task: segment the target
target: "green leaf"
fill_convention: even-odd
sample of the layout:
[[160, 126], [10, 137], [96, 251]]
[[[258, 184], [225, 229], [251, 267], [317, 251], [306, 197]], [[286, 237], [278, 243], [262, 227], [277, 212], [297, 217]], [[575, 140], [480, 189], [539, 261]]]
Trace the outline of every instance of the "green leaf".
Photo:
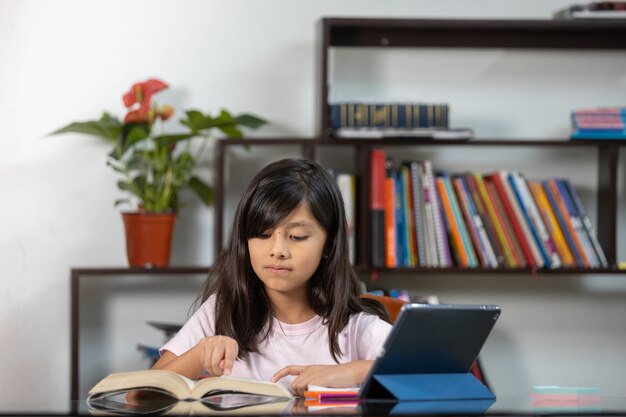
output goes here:
[[256, 129], [268, 123], [266, 120], [250, 114], [242, 114], [235, 117], [235, 122], [239, 125], [241, 125], [252, 129]]
[[233, 125], [229, 125], [227, 126], [222, 126], [218, 127], [220, 131], [221, 131], [229, 138], [243, 138], [243, 133]]
[[116, 207], [117, 207], [122, 204], [129, 203], [130, 203], [130, 200], [126, 198], [124, 199], [119, 199], [115, 200], [114, 205]]
[[51, 133], [51, 135], [66, 133], [80, 133], [103, 138], [112, 141], [116, 141], [121, 131], [121, 124], [118, 119], [111, 116], [105, 112], [99, 121], [93, 121], [75, 122], [61, 128]]
[[189, 127], [192, 131], [196, 131], [202, 129], [203, 124], [205, 123], [206, 119], [205, 115], [201, 112], [197, 110], [190, 110], [186, 112], [187, 118], [180, 119], [180, 123], [184, 125]]
[[204, 204], [208, 206], [212, 204], [214, 197], [213, 189], [207, 184], [198, 178], [194, 176], [195, 177], [191, 177], [188, 183], [189, 187], [194, 191]]
[[193, 133], [188, 133], [186, 134], [174, 134], [155, 136], [153, 139], [154, 142], [161, 146], [165, 146], [173, 144], [178, 142], [184, 140], [192, 138], [197, 135]]

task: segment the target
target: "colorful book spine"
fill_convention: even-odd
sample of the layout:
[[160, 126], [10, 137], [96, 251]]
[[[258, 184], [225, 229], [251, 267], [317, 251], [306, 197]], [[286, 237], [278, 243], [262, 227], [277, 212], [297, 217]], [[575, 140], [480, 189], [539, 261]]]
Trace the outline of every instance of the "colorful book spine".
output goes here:
[[[583, 204], [571, 182], [569, 179], [565, 179], [565, 184], [571, 196], [573, 202], [576, 207], [578, 214], [581, 219], [586, 231], [593, 246], [601, 266], [608, 269], [609, 264], [604, 252], [598, 240], [593, 226], [588, 216]], [[626, 118], [626, 108], [624, 114]]]
[[331, 130], [345, 127], [354, 128], [403, 128], [407, 129], [436, 127], [447, 128], [449, 124], [449, 106], [444, 103], [367, 103], [345, 102], [343, 103], [329, 104]]
[[439, 262], [439, 258], [437, 244], [437, 238], [435, 228], [435, 219], [432, 201], [432, 196], [430, 188], [428, 175], [426, 169], [426, 164], [422, 161], [419, 165], [422, 181], [422, 192], [424, 203], [424, 211], [423, 211], [425, 222], [425, 237], [427, 262], [427, 266], [433, 267], [444, 266]]
[[504, 211], [510, 222], [512, 230], [516, 237], [523, 255], [526, 260], [527, 265], [532, 269], [538, 267], [528, 241], [522, 227], [522, 221], [520, 221], [513, 207], [516, 201], [510, 200], [501, 178], [501, 172], [496, 172], [488, 175], [492, 182], [496, 191], [499, 195]]
[[527, 182], [523, 174], [516, 172], [511, 175], [513, 175], [525, 202], [533, 225], [536, 229], [546, 254], [550, 261], [546, 263], [546, 267], [554, 269], [562, 267], [562, 263], [554, 244], [547, 230], [533, 198], [529, 190]]
[[581, 251], [580, 243], [578, 242], [571, 224], [568, 213], [560, 197], [557, 187], [553, 180], [544, 180], [542, 183], [544, 187], [544, 190], [552, 207], [558, 222], [576, 262], [577, 266], [582, 267], [587, 267], [589, 266], [588, 262]]
[[384, 198], [384, 186], [386, 174], [386, 152], [382, 149], [375, 149], [371, 151], [370, 160], [370, 202], [371, 224], [371, 258], [372, 266], [376, 268], [381, 268], [385, 266], [385, 221]]
[[477, 265], [477, 260], [474, 247], [465, 222], [455, 193], [454, 193], [450, 178], [447, 172], [443, 172], [442, 176], [448, 197], [449, 196], [453, 214], [461, 235], [463, 246], [468, 258], [469, 267], [474, 269]]
[[466, 268], [469, 267], [469, 260], [465, 248], [458, 223], [453, 212], [451, 199], [447, 191], [446, 186], [442, 177], [437, 177], [436, 182], [438, 193], [445, 215], [444, 220], [450, 239], [452, 251], [458, 266]]
[[384, 186], [384, 205], [385, 243], [384, 247], [385, 251], [385, 266], [388, 268], [394, 268], [397, 266], [396, 251], [396, 236], [395, 185], [395, 178], [389, 175], [386, 175]]
[[415, 160], [410, 165], [411, 185], [412, 191], [411, 195], [412, 197], [414, 220], [418, 266], [423, 267], [428, 267], [426, 251], [427, 250], [424, 231], [424, 213], [422, 177], [421, 176], [419, 165]]
[[480, 217], [486, 233], [493, 249], [496, 258], [497, 266], [501, 266], [506, 265], [503, 253], [504, 253], [495, 230], [495, 226], [484, 205], [484, 203], [477, 186], [476, 180], [473, 174], [466, 174], [465, 177], [466, 183], [469, 189], [472, 200]]
[[404, 208], [404, 189], [402, 183], [401, 172], [397, 169], [393, 169], [393, 175], [395, 182], [395, 200], [394, 200], [396, 216], [396, 253], [397, 267], [405, 267], [408, 265], [407, 254], [407, 241], [405, 223], [406, 222]]
[[405, 223], [405, 246], [406, 244], [405, 255], [407, 258], [406, 266], [413, 267], [417, 266], [417, 256], [415, 232], [413, 207], [412, 200], [413, 200], [411, 183], [410, 178], [410, 170], [407, 164], [403, 164], [400, 169], [403, 191], [403, 207]]
[[449, 243], [445, 228], [442, 210], [436, 189], [434, 173], [432, 167], [432, 163], [428, 160], [423, 161], [427, 180], [427, 184], [429, 191], [429, 195], [431, 199], [431, 204], [433, 215], [433, 221], [438, 259], [439, 266], [444, 267], [452, 266], [452, 256], [451, 256]]
[[[539, 246], [529, 227], [526, 217], [525, 217], [521, 207], [508, 179], [509, 175], [508, 171], [500, 170], [498, 173], [502, 187], [512, 208], [516, 219], [521, 229], [526, 242], [532, 254], [536, 268], [543, 268], [545, 265], [545, 261], [539, 249]], [[532, 269], [532, 265], [530, 262], [529, 264]]]
[[506, 265], [510, 268], [516, 268], [517, 264], [512, 252], [510, 243], [508, 241], [505, 235], [504, 228], [495, 210], [494, 205], [483, 180], [481, 174], [475, 172], [474, 177], [484, 205], [488, 214], [492, 221], [497, 238], [502, 249]]
[[472, 210], [469, 206], [469, 196], [467, 195], [462, 183], [462, 178], [452, 178], [452, 185], [454, 189], [458, 203], [464, 218], [471, 239], [474, 245], [476, 256], [480, 264], [484, 268], [489, 267], [489, 261], [487, 257], [485, 245], [484, 244], [479, 233]]
[[465, 202], [479, 238], [483, 252], [487, 262], [487, 267], [493, 268], [497, 268], [499, 263], [492, 244], [492, 240], [489, 236], [482, 217], [476, 205], [474, 197], [467, 180], [466, 176], [459, 176], [457, 179], [464, 192]]
[[531, 182], [529, 186], [548, 231], [555, 245], [558, 254], [562, 262], [563, 267], [567, 268], [574, 267], [577, 265], [575, 260], [561, 229], [558, 221], [554, 213], [542, 184], [538, 182]]
[[570, 197], [570, 193], [562, 180], [554, 178], [554, 180], [561, 195], [561, 197], [570, 216], [570, 221], [581, 244], [582, 249], [585, 253], [591, 268], [597, 268], [600, 266], [600, 262], [597, 257], [594, 249], [592, 243], [591, 243], [580, 218], [577, 210], [573, 202]]
[[488, 177], [484, 177], [484, 182], [488, 193], [493, 205], [494, 205], [495, 211], [502, 226], [504, 231], [505, 237], [513, 255], [516, 264], [515, 267], [524, 267], [527, 265], [526, 261], [509, 220], [501, 201], [498, 193], [492, 180]]
[[349, 255], [350, 264], [355, 265], [356, 259], [355, 229], [356, 209], [355, 200], [356, 202], [356, 179], [354, 175], [343, 173], [338, 173], [336, 179], [344, 204], [344, 209], [347, 223], [348, 231]]

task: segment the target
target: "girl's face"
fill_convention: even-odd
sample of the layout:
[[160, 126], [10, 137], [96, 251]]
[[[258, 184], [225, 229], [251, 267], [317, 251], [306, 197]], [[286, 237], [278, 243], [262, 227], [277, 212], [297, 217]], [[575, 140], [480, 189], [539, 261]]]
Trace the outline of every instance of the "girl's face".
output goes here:
[[303, 203], [297, 207], [279, 224], [275, 228], [264, 231], [261, 236], [248, 239], [248, 245], [252, 267], [256, 274], [263, 283], [270, 299], [273, 295], [294, 295], [301, 296], [306, 293], [307, 283], [320, 264], [327, 236], [326, 232], [311, 213], [307, 204]]

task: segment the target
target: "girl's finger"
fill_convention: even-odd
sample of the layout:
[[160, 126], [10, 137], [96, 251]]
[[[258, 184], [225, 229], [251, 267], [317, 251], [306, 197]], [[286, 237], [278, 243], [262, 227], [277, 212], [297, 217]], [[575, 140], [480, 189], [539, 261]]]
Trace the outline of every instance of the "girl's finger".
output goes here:
[[276, 382], [284, 377], [288, 375], [300, 375], [300, 374], [305, 368], [304, 366], [292, 365], [281, 369], [273, 376], [271, 380], [272, 382]]

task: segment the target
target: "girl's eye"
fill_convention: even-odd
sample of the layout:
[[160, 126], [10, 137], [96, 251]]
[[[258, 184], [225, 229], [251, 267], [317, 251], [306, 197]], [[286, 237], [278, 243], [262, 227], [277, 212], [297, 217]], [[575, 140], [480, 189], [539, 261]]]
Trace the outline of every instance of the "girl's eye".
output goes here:
[[267, 239], [272, 235], [269, 233], [262, 233], [258, 235], [258, 238], [261, 239]]
[[295, 241], [303, 241], [307, 239], [309, 237], [307, 236], [296, 236], [292, 235], [291, 238]]

